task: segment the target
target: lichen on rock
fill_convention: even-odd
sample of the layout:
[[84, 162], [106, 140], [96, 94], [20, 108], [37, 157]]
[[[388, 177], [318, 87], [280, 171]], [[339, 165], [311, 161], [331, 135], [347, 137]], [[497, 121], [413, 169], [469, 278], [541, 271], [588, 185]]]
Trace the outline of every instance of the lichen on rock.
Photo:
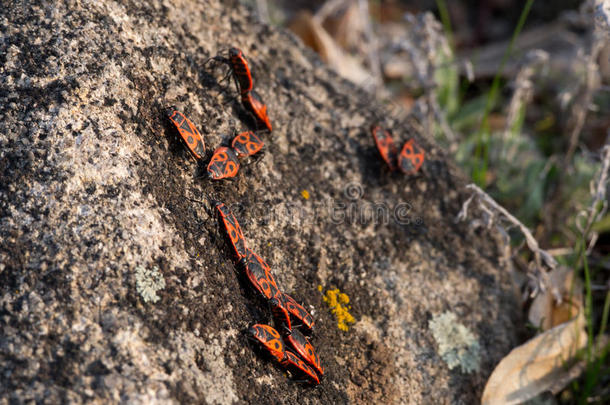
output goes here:
[[157, 294], [157, 292], [165, 287], [165, 280], [159, 270], [156, 266], [151, 269], [147, 269], [142, 266], [138, 266], [136, 269], [136, 287], [137, 291], [146, 303], [150, 302], [155, 303], [161, 299]]
[[434, 316], [429, 323], [429, 328], [432, 332], [438, 346], [438, 353], [451, 370], [459, 366], [464, 373], [470, 373], [479, 371], [480, 355], [480, 346], [478, 341], [471, 331], [457, 321], [457, 316], [451, 312], [447, 312]]

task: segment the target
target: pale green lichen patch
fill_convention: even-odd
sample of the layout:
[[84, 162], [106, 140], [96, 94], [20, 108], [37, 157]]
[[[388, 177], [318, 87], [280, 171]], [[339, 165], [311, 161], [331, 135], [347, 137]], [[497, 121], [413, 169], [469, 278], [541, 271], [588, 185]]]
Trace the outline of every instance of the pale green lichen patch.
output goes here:
[[155, 303], [161, 299], [157, 294], [157, 292], [165, 287], [165, 281], [162, 274], [160, 273], [158, 268], [156, 266], [151, 270], [140, 266], [136, 268], [136, 289], [146, 303], [150, 302]]
[[474, 334], [463, 325], [457, 322], [457, 317], [454, 313], [448, 312], [439, 315], [435, 315], [429, 323], [429, 327], [439, 347], [438, 353], [446, 363], [451, 370], [460, 365], [461, 371], [468, 374], [479, 371], [480, 349], [479, 343]]

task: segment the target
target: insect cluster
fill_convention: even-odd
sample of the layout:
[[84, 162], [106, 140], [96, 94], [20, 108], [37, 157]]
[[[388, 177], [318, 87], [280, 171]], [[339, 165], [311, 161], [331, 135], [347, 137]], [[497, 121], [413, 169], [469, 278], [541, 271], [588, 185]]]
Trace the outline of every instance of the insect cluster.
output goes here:
[[425, 152], [412, 138], [407, 140], [403, 146], [399, 155], [391, 133], [379, 126], [374, 125], [371, 129], [372, 134], [379, 152], [382, 158], [387, 164], [392, 172], [399, 168], [404, 174], [414, 174], [418, 172], [424, 162], [425, 156]]
[[[269, 265], [247, 246], [244, 236], [237, 220], [228, 207], [218, 202], [215, 207], [218, 212], [220, 222], [228, 237], [236, 258], [235, 264], [239, 273], [245, 280], [270, 307], [275, 327], [263, 324], [255, 324], [248, 329], [248, 337], [276, 360], [285, 368], [300, 376], [312, 384], [319, 384], [324, 372], [314, 348], [306, 334], [311, 335], [315, 323], [313, 318], [304, 307], [279, 288]], [[225, 64], [230, 67], [227, 77], [232, 77], [239, 92], [242, 106], [253, 117], [256, 128], [271, 132], [272, 126], [267, 113], [267, 107], [254, 89], [250, 68], [242, 52], [236, 48], [230, 48], [227, 56], [217, 55], [208, 60]], [[240, 165], [239, 159], [257, 154], [265, 146], [256, 131], [245, 131], [236, 135], [228, 145], [221, 145], [215, 149], [207, 165], [207, 177], [214, 180], [234, 177], [238, 172]], [[381, 156], [392, 171], [399, 169], [406, 174], [415, 174], [424, 162], [424, 150], [410, 138], [398, 153], [390, 132], [378, 126], [372, 126], [371, 131]], [[196, 161], [202, 164], [205, 160], [206, 150], [203, 138], [193, 123], [175, 107], [171, 107], [166, 113], [176, 128], [181, 138]]]
[[[253, 89], [253, 81], [248, 64], [242, 52], [236, 48], [231, 48], [228, 53], [230, 57], [216, 56], [209, 60], [227, 64], [230, 68], [229, 73], [233, 78], [240, 95], [243, 107], [254, 119], [256, 129], [262, 128], [262, 130], [271, 132], [272, 126], [267, 113], [267, 107], [260, 97]], [[236, 135], [229, 146], [221, 145], [215, 149], [208, 163], [206, 176], [213, 180], [217, 180], [235, 177], [239, 170], [240, 165], [239, 158], [251, 156], [257, 153], [263, 148], [264, 144], [255, 131], [245, 131]], [[175, 126], [181, 138], [196, 161], [201, 164], [205, 159], [205, 143], [200, 133], [192, 122], [175, 107], [170, 107], [167, 111], [167, 116]]]
[[[268, 264], [259, 256], [247, 247], [242, 231], [235, 217], [223, 203], [217, 203], [216, 207], [222, 225], [228, 236], [236, 256], [236, 267], [254, 289], [268, 303], [273, 316], [275, 328], [269, 325], [256, 324], [249, 328], [247, 336], [258, 344], [284, 367], [298, 375], [304, 376], [309, 383], [319, 384], [324, 371], [320, 364], [320, 360], [309, 340], [303, 333], [311, 334], [315, 323], [313, 318], [304, 307], [291, 297], [280, 290]], [[228, 52], [228, 57], [216, 56], [209, 60], [227, 64], [230, 68], [229, 74], [233, 77], [243, 106], [254, 119], [256, 127], [269, 132], [273, 129], [267, 113], [267, 107], [259, 96], [253, 89], [253, 82], [249, 66], [242, 52], [236, 48], [231, 48]], [[255, 131], [245, 131], [236, 135], [229, 145], [222, 145], [216, 148], [207, 165], [207, 177], [216, 180], [233, 177], [239, 172], [239, 158], [256, 155], [265, 145]], [[202, 136], [193, 123], [183, 114], [174, 107], [170, 107], [167, 114], [190, 153], [199, 164], [205, 160], [205, 144]]]
[[303, 330], [308, 334], [312, 333], [315, 322], [311, 314], [291, 297], [280, 290], [269, 265], [248, 247], [240, 226], [232, 212], [222, 202], [216, 205], [221, 224], [225, 230], [236, 258], [236, 266], [247, 282], [269, 305], [274, 320], [275, 328], [269, 325], [261, 324], [255, 324], [248, 329], [248, 337], [258, 344], [284, 367], [298, 375], [302, 375], [311, 383], [319, 384], [324, 371], [320, 363], [320, 359], [310, 341], [299, 329]]

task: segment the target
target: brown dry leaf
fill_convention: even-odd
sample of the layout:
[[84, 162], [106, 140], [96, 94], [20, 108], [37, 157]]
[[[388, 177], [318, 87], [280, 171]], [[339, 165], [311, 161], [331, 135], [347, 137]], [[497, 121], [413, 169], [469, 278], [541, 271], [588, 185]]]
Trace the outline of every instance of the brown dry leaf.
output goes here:
[[570, 372], [574, 362], [576, 352], [587, 344], [587, 335], [584, 331], [585, 320], [582, 309], [578, 316], [535, 337], [524, 344], [512, 350], [498, 365], [490, 377], [485, 387], [482, 399], [482, 404], [515, 404], [524, 402], [543, 392], [555, 387], [557, 381], [563, 381], [567, 384], [575, 374]]
[[337, 15], [330, 15], [323, 23], [324, 28], [329, 34], [342, 48], [351, 50], [356, 49], [362, 46], [362, 38], [365, 30], [364, 23], [357, 2], [352, 2], [347, 5], [345, 10]]
[[371, 82], [375, 82], [371, 74], [357, 61], [352, 57], [344, 52], [317, 20], [308, 11], [302, 11], [296, 15], [289, 25], [289, 28], [302, 39], [305, 44], [317, 52], [324, 61], [343, 77], [357, 84], [361, 84]]
[[530, 307], [528, 315], [529, 322], [533, 325], [540, 328], [544, 331], [568, 321], [576, 316], [579, 312], [581, 308], [583, 300], [582, 295], [582, 284], [574, 279], [572, 269], [564, 266], [560, 266], [549, 273], [549, 277], [552, 287], [557, 289], [564, 300], [560, 303], [556, 303], [550, 288], [543, 293], [537, 295]]

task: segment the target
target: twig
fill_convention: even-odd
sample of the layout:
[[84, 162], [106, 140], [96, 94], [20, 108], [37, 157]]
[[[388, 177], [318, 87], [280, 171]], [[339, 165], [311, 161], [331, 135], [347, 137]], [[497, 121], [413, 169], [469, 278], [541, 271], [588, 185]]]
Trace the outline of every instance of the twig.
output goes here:
[[555, 257], [558, 256], [566, 256], [570, 255], [574, 253], [574, 249], [571, 247], [565, 247], [561, 248], [547, 249], [547, 252]]
[[539, 247], [538, 243], [528, 228], [480, 188], [474, 184], [470, 184], [465, 187], [473, 191], [473, 195], [463, 204], [462, 208], [457, 217], [457, 221], [464, 221], [468, 216], [468, 210], [471, 203], [476, 199], [479, 208], [485, 212], [488, 217], [488, 227], [495, 223], [497, 227], [502, 228], [500, 233], [507, 234], [501, 223], [505, 222], [509, 224], [509, 228], [514, 227], [518, 228], [524, 237], [527, 246], [534, 256], [534, 260], [530, 265], [531, 272], [527, 275], [537, 282], [531, 296], [535, 296], [539, 290], [544, 291], [549, 288], [556, 301], [560, 303], [562, 300], [559, 290], [553, 286], [547, 272], [544, 267], [545, 266], [551, 270], [556, 269], [557, 263], [553, 256]]

